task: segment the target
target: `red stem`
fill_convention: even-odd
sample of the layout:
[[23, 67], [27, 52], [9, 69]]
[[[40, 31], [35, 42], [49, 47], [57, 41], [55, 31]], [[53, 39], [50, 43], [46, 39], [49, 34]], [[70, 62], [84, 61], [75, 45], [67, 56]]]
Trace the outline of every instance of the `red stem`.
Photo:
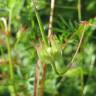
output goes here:
[[41, 84], [40, 89], [40, 96], [44, 96], [44, 90], [46, 77], [47, 65], [45, 63], [43, 66], [43, 74], [41, 82], [40, 86]]
[[40, 70], [39, 66], [40, 62], [39, 60], [36, 65], [36, 71], [35, 75], [34, 88], [34, 96], [38, 96], [38, 89], [39, 81], [40, 72], [39, 68]]

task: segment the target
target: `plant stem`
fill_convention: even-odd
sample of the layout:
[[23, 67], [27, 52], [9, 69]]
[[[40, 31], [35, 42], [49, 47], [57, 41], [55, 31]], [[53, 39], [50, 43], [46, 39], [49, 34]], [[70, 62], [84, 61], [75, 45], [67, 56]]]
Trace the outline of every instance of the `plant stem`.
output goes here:
[[78, 53], [82, 43], [85, 31], [86, 26], [85, 25], [82, 33], [82, 34], [80, 38], [80, 40], [75, 53], [71, 61], [71, 65], [73, 63]]
[[40, 61], [38, 59], [36, 66], [36, 68], [35, 78], [34, 85], [34, 96], [38, 96], [38, 88], [39, 82], [40, 70], [39, 65], [40, 67]]
[[[77, 7], [73, 6], [67, 6], [55, 5], [56, 8], [63, 9], [73, 10], [77, 10]], [[39, 1], [36, 1], [36, 4], [41, 4], [50, 5], [50, 3], [41, 1], [37, 0]]]
[[44, 89], [45, 83], [44, 85], [46, 77], [47, 65], [45, 63], [43, 66], [43, 74], [41, 82], [40, 91], [40, 96], [44, 96]]
[[15, 90], [13, 89], [15, 89], [13, 85], [9, 85], [8, 87], [10, 92], [10, 96], [17, 96], [15, 94]]
[[[67, 72], [67, 70], [71, 68], [76, 57], [80, 48], [83, 41], [84, 35], [86, 29], [86, 25], [84, 25], [83, 30], [81, 30], [82, 25], [81, 27], [80, 25], [78, 32], [79, 31], [83, 31], [81, 35], [81, 37], [78, 45], [75, 53], [71, 61], [68, 65], [66, 71], [63, 73]], [[63, 76], [61, 79], [59, 84], [57, 85], [60, 86], [61, 84], [65, 79], [64, 73], [62, 76]], [[81, 79], [83, 80], [83, 76]], [[83, 85], [82, 83], [81, 85]], [[81, 69], [81, 71], [82, 71], [82, 70]]]
[[48, 34], [49, 39], [50, 37], [50, 36], [52, 33], [52, 29], [53, 25], [52, 27], [53, 20], [54, 10], [55, 4], [55, 0], [51, 0], [51, 8], [49, 21], [49, 25]]
[[12, 14], [12, 10], [9, 10], [9, 17], [8, 28], [9, 33], [11, 29], [11, 24]]
[[10, 81], [13, 83], [8, 86], [8, 87], [10, 91], [11, 96], [17, 96], [15, 94], [14, 81], [14, 73], [12, 61], [11, 56], [11, 50], [9, 41], [9, 37], [6, 37], [6, 42], [8, 53], [9, 66], [10, 79]]
[[[6, 36], [6, 42], [8, 53], [9, 64], [10, 74], [10, 79], [13, 81], [14, 81], [14, 73], [12, 61], [11, 54], [11, 48], [9, 38], [9, 36]], [[11, 30], [11, 24], [12, 14], [12, 10], [10, 10], [9, 13], [9, 21], [7, 31], [10, 32]], [[12, 83], [13, 83], [13, 82], [12, 82]]]
[[44, 43], [44, 44], [48, 46], [48, 42], [46, 37], [44, 33], [44, 30], [43, 25], [41, 21], [41, 19], [36, 8], [36, 5], [34, 0], [31, 1], [33, 1], [33, 5], [36, 16], [39, 26], [42, 37], [42, 39]]
[[81, 12], [81, 0], [78, 0], [78, 9], [77, 7], [78, 11], [78, 19], [80, 23], [82, 17]]
[[84, 83], [83, 73], [81, 69], [81, 96], [83, 96], [83, 94], [84, 84], [83, 81]]
[[11, 50], [9, 42], [9, 38], [7, 37], [6, 36], [6, 40], [8, 53], [9, 64], [10, 74], [10, 79], [13, 80], [14, 76], [13, 71], [13, 67], [11, 57]]
[[8, 21], [10, 22], [8, 26], [7, 23], [7, 22], [5, 18], [1, 18], [0, 20], [3, 22], [5, 31], [6, 35], [5, 33], [6, 37], [5, 40], [6, 38], [6, 43], [8, 54], [9, 68], [10, 78], [10, 82], [13, 83], [8, 86], [11, 96], [16, 96], [15, 93], [15, 89], [13, 84], [14, 78], [14, 73], [12, 61], [11, 56], [11, 49], [9, 39], [9, 34], [8, 33], [10, 32], [11, 28], [11, 19], [10, 15], [11, 17], [11, 13], [9, 16], [10, 20]]

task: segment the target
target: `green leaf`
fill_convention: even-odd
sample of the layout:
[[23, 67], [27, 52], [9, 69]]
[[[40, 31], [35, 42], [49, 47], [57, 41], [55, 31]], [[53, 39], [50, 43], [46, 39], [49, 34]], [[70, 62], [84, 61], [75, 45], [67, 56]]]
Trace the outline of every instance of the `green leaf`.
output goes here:
[[7, 2], [7, 6], [10, 12], [11, 10], [12, 13], [12, 17], [17, 16], [23, 6], [24, 2], [24, 0], [8, 0]]
[[17, 0], [13, 1], [15, 0], [7, 0], [7, 2], [8, 6], [7, 4], [8, 8], [12, 10], [14, 8], [16, 1], [19, 1]]
[[75, 68], [68, 70], [65, 74], [65, 76], [72, 77], [79, 76], [83, 73], [83, 69], [80, 67], [76, 68]]

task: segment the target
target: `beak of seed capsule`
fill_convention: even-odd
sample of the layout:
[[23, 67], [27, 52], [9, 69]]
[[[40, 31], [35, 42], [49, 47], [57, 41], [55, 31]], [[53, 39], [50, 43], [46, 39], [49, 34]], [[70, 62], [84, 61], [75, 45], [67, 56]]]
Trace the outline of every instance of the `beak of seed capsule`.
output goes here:
[[81, 21], [80, 24], [83, 25], [89, 26], [96, 27], [96, 24], [93, 24], [87, 21]]

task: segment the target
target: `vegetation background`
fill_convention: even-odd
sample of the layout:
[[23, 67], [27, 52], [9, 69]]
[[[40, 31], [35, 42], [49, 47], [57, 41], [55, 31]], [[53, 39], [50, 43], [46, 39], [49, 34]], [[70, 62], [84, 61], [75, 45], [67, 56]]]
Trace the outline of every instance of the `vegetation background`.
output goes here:
[[[0, 0], [0, 96], [96, 96], [96, 39], [96, 0], [55, 0], [55, 5], [53, 19], [53, 29], [52, 33], [48, 39], [47, 37], [51, 6], [51, 0], [35, 0], [35, 6], [32, 0]], [[44, 42], [44, 38], [47, 39], [48, 47]], [[47, 69], [45, 71], [43, 67], [47, 65]], [[63, 75], [56, 73], [60, 73], [65, 72]], [[44, 32], [42, 37], [42, 28]], [[40, 63], [39, 68], [38, 67], [38, 62]], [[41, 18], [41, 23], [39, 18], [39, 17]], [[38, 82], [36, 84], [36, 78]], [[57, 69], [54, 70], [55, 66]], [[39, 19], [39, 24], [37, 23]], [[36, 17], [36, 13], [38, 13]], [[70, 66], [72, 67], [67, 67]], [[46, 81], [45, 79], [46, 76]]]

